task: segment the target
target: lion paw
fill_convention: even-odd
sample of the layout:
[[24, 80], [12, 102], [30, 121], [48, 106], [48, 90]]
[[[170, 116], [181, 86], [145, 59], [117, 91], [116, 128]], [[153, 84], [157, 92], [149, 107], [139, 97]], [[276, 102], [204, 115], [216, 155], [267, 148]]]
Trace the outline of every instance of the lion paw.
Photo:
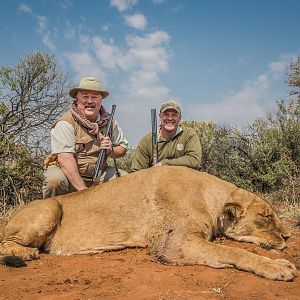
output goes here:
[[272, 280], [290, 281], [294, 279], [297, 275], [296, 276], [297, 271], [296, 266], [292, 263], [284, 259], [280, 259], [272, 260], [270, 259], [267, 263], [263, 263], [261, 266], [262, 268], [262, 272], [258, 272], [257, 274]]
[[37, 248], [35, 248], [25, 247], [16, 243], [12, 242], [5, 242], [0, 245], [0, 253], [4, 256], [17, 256], [23, 259], [24, 260], [31, 260], [38, 259], [39, 257], [39, 252]]

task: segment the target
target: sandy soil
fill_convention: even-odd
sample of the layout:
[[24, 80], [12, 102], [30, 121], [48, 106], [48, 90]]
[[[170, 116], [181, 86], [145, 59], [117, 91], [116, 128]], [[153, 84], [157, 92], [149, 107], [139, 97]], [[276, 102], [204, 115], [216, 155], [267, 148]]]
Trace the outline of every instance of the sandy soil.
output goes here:
[[[27, 267], [20, 269], [8, 268], [0, 265], [0, 299], [139, 299], [220, 299], [245, 300], [249, 299], [270, 300], [300, 299], [300, 271], [298, 277], [292, 282], [271, 281], [246, 272], [232, 269], [214, 269], [202, 266], [169, 266], [153, 262], [145, 249], [130, 249], [126, 250], [92, 255], [69, 256], [65, 257], [46, 254], [41, 254], [41, 259], [29, 262]], [[296, 222], [290, 222], [292, 237], [288, 241], [288, 248], [281, 252], [268, 251], [251, 244], [239, 243], [222, 239], [216, 242], [236, 247], [241, 247], [255, 253], [273, 258], [284, 258], [293, 262], [300, 270], [300, 229], [296, 226]]]

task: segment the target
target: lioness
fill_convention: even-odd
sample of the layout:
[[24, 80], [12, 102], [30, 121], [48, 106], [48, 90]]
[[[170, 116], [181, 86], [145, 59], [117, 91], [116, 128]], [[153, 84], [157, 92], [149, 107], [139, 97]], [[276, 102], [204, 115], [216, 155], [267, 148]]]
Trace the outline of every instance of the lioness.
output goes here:
[[153, 258], [162, 263], [181, 265], [199, 264], [217, 268], [231, 267], [251, 272], [269, 279], [289, 281], [296, 277], [296, 267], [285, 259], [272, 259], [254, 254], [242, 249], [221, 245], [211, 242], [217, 236], [224, 236], [238, 241], [251, 242], [268, 249], [283, 250], [286, 246], [285, 240], [290, 236], [290, 232], [277, 216], [270, 204], [256, 195], [209, 174], [182, 167], [159, 167], [143, 170], [84, 191], [32, 202], [17, 213], [4, 228], [2, 243], [0, 245], [0, 253], [5, 257], [18, 256], [26, 260], [37, 259], [40, 250], [59, 255], [66, 255], [92, 253], [121, 249], [128, 247], [148, 247]]

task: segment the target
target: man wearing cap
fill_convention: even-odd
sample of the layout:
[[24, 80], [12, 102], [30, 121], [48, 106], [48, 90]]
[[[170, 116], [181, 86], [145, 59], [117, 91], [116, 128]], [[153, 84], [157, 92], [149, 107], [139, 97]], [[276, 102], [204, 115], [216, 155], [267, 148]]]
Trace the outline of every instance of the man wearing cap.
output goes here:
[[[197, 134], [193, 128], [178, 124], [181, 120], [181, 107], [174, 101], [168, 101], [163, 103], [161, 107], [159, 116], [160, 120], [160, 125], [157, 136], [158, 162], [155, 166], [167, 165], [170, 166], [186, 166], [198, 170], [200, 166], [202, 154], [201, 146], [199, 138]], [[142, 138], [134, 152], [131, 168], [132, 173], [133, 172], [153, 166], [153, 160], [152, 137], [151, 132]]]
[[[124, 136], [122, 131], [116, 120], [113, 120], [111, 138], [104, 136], [110, 115], [105, 110], [101, 103], [110, 93], [101, 89], [99, 81], [93, 77], [85, 77], [80, 82], [79, 87], [72, 88], [68, 94], [74, 99], [71, 109], [58, 120], [53, 126], [50, 131], [51, 139], [51, 154], [45, 159], [45, 178], [43, 186], [43, 197], [46, 198], [75, 191], [79, 191], [93, 185], [93, 174], [97, 158], [101, 149], [106, 149], [106, 157], [119, 158], [126, 154], [128, 143]], [[115, 168], [108, 166], [105, 161], [103, 171], [100, 182], [104, 182], [117, 176]], [[122, 175], [127, 173], [121, 170]]]

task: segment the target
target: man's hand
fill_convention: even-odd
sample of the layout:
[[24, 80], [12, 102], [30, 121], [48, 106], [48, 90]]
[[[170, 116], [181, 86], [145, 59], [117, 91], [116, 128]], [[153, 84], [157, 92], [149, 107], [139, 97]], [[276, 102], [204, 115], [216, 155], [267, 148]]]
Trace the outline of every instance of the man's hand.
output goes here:
[[106, 137], [101, 137], [100, 140], [100, 146], [99, 144], [100, 149], [102, 149], [106, 150], [107, 153], [110, 153], [112, 148], [112, 144], [111, 140], [109, 136], [104, 136]]

